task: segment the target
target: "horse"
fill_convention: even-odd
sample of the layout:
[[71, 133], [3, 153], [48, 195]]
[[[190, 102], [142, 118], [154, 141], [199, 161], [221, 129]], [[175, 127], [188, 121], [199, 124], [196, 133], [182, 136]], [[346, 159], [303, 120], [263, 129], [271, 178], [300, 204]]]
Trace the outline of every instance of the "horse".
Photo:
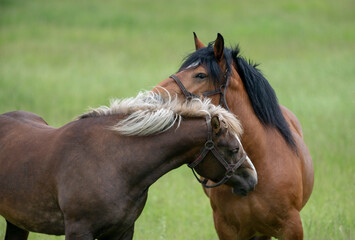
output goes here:
[[113, 101], [110, 107], [103, 106], [81, 115], [75, 120], [59, 128], [51, 127], [39, 116], [33, 113], [21, 111], [0, 114], [0, 213], [7, 221], [5, 240], [16, 239], [27, 239], [29, 231], [55, 235], [65, 235], [66, 239], [92, 240], [133, 239], [134, 224], [144, 208], [149, 187], [164, 174], [186, 163], [203, 177], [231, 186], [234, 192], [253, 190], [257, 180], [257, 174], [253, 165], [243, 149], [239, 139], [242, 129], [236, 117], [219, 106], [215, 106], [208, 101], [202, 101], [198, 99], [182, 102], [176, 98], [165, 98], [152, 92], [141, 92], [135, 97]]
[[212, 209], [215, 228], [220, 239], [270, 239], [274, 237], [281, 239], [303, 239], [303, 229], [300, 216], [300, 212], [307, 202], [313, 190], [314, 174], [312, 159], [303, 138], [303, 134], [300, 123], [294, 114], [285, 107], [279, 104], [274, 90], [255, 64], [241, 56], [239, 46], [232, 48], [225, 47], [223, 36], [218, 33], [215, 41], [205, 45], [200, 41], [194, 32], [195, 51], [188, 55], [177, 72], [161, 82], [156, 86], [163, 87], [172, 94], [176, 94], [181, 98], [203, 97], [212, 99], [212, 103], [219, 104], [236, 115], [242, 124], [244, 131], [241, 140], [246, 152], [251, 159], [258, 173], [258, 183], [255, 189], [246, 196], [238, 196], [231, 194], [230, 187], [225, 185], [212, 189], [203, 189], [209, 198]]

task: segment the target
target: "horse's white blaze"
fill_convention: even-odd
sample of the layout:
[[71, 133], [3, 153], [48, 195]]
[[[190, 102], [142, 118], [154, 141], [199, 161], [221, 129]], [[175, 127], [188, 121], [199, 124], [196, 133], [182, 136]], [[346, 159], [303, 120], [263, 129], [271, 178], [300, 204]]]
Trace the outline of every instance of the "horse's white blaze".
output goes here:
[[246, 160], [250, 165], [252, 169], [255, 176], [256, 184], [258, 181], [257, 172], [253, 164], [248, 156], [247, 155]]
[[185, 70], [187, 70], [191, 68], [194, 68], [200, 65], [201, 62], [199, 61], [197, 61], [193, 63], [188, 66]]

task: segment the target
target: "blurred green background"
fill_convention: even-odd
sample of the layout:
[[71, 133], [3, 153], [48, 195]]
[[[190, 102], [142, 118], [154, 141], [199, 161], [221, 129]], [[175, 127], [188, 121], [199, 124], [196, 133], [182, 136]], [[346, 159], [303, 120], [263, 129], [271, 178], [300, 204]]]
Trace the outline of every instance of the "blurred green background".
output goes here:
[[[0, 113], [15, 110], [25, 110], [39, 114], [51, 125], [59, 127], [91, 107], [107, 105], [111, 98], [121, 98], [136, 95], [139, 90], [148, 90], [177, 70], [185, 56], [194, 50], [193, 30], [205, 44], [216, 39], [217, 31], [223, 35], [227, 46], [234, 46], [239, 43], [244, 56], [262, 64], [260, 68], [275, 90], [281, 104], [285, 105], [297, 115], [302, 124], [305, 138], [313, 157], [315, 169], [315, 186], [310, 200], [302, 212], [305, 239], [355, 239], [354, 170], [354, 152], [355, 38], [355, 2], [351, 0], [266, 1], [190, 0], [168, 1], [158, 0], [106, 1], [0, 0]], [[213, 224], [209, 201], [189, 170], [184, 166], [166, 175], [151, 187], [147, 204], [136, 224], [134, 239], [217, 239]], [[30, 233], [30, 239], [61, 239], [65, 238]], [[4, 238], [5, 222], [0, 216], [0, 239]]]

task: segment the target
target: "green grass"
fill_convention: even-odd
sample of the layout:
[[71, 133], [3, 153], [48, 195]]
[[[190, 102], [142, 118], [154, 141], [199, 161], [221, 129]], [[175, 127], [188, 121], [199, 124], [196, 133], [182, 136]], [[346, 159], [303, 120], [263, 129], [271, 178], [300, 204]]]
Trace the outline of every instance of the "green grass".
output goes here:
[[[355, 51], [355, 5], [353, 1], [312, 0], [306, 1], [210, 1], [165, 1], [161, 0], [147, 1], [140, 0], [128, 1], [54, 1], [34, 0], [30, 1], [0, 0], [0, 113], [15, 110], [25, 110], [37, 113], [54, 126], [61, 126], [86, 110], [88, 106], [94, 107], [108, 103], [110, 98], [133, 96], [140, 90], [151, 88], [177, 70], [184, 56], [194, 49], [192, 32], [196, 31], [203, 43], [214, 40], [217, 32], [222, 33], [229, 47], [240, 42], [243, 55], [261, 63], [261, 69], [274, 88], [281, 103], [293, 111], [301, 121], [305, 138], [313, 157], [315, 168], [315, 183], [313, 195], [302, 212], [305, 239], [355, 239], [354, 171], [355, 63], [353, 55]], [[147, 204], [136, 224], [135, 239], [216, 239], [209, 202], [187, 168], [181, 167], [163, 177], [151, 187]], [[65, 239], [30, 233], [30, 239]], [[0, 218], [0, 240], [4, 237], [5, 221]]]

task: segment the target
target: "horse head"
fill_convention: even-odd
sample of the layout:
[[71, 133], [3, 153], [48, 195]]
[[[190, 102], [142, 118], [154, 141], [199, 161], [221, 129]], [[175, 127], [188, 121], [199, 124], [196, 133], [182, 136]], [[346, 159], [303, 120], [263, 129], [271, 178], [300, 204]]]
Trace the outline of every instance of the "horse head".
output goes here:
[[178, 72], [161, 82], [159, 86], [169, 90], [170, 93], [176, 93], [181, 97], [193, 97], [202, 96], [211, 98], [214, 104], [219, 104], [228, 109], [225, 98], [226, 91], [231, 77], [235, 77], [239, 78], [238, 74], [232, 66], [231, 68], [231, 59], [225, 57], [225, 51], [229, 51], [229, 49], [224, 48], [224, 39], [219, 33], [214, 43], [210, 43], [207, 47], [198, 39], [195, 33], [194, 34], [196, 51], [190, 54], [179, 69]]
[[[218, 186], [224, 183], [232, 187], [232, 192], [237, 195], [245, 196], [249, 191], [254, 190], [255, 186], [257, 183], [257, 174], [254, 166], [244, 150], [238, 135], [241, 132], [232, 131], [228, 125], [227, 120], [221, 119], [217, 116], [213, 116], [207, 123], [208, 127], [208, 135], [207, 140], [201, 152], [194, 161], [189, 164], [189, 167], [196, 170], [196, 172], [206, 178], [203, 181], [199, 180], [205, 188], [209, 188]], [[215, 184], [209, 185], [207, 184], [208, 180], [206, 179], [212, 180]]]
[[200, 41], [194, 32], [195, 47], [196, 51], [187, 56], [184, 62], [176, 73], [159, 83], [158, 86], [167, 90], [171, 93], [175, 93], [182, 98], [200, 97], [201, 96], [210, 98], [213, 104], [220, 105], [236, 114], [243, 124], [249, 123], [252, 125], [244, 127], [250, 136], [256, 132], [253, 124], [259, 121], [263, 125], [275, 127], [280, 133], [288, 145], [297, 153], [295, 141], [278, 103], [276, 95], [269, 83], [257, 68], [258, 64], [253, 64], [240, 55], [240, 50], [238, 46], [232, 49], [225, 47], [224, 38], [218, 33], [215, 41], [210, 43], [206, 46]]

